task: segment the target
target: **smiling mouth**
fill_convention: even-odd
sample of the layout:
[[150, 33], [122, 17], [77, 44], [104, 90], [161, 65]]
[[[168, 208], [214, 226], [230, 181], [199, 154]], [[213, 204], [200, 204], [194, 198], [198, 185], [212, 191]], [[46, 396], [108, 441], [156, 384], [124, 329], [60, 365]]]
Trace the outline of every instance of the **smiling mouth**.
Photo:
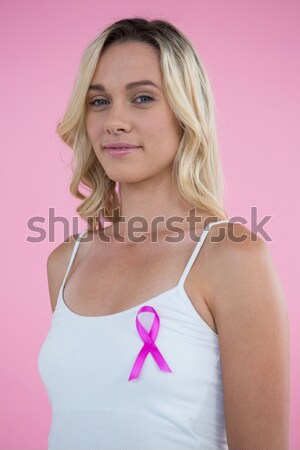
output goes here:
[[109, 154], [110, 156], [117, 157], [121, 156], [121, 157], [139, 150], [142, 148], [140, 147], [135, 147], [129, 148], [121, 147], [115, 148], [109, 147], [111, 148], [105, 148], [105, 152]]

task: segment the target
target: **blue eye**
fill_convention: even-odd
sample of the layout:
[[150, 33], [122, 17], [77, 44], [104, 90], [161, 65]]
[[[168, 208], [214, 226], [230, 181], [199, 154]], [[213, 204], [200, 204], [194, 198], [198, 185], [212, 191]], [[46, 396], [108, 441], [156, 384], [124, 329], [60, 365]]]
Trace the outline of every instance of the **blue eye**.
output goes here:
[[96, 99], [88, 103], [91, 105], [96, 106], [102, 106], [102, 103], [101, 105], [95, 104], [95, 102], [105, 101], [107, 101], [103, 99]]
[[[137, 97], [140, 98], [147, 98], [151, 100], [151, 101], [155, 100], [151, 97], [146, 95], [142, 95], [142, 96]], [[146, 103], [148, 103], [147, 101]]]
[[[90, 102], [89, 103], [89, 104], [96, 107], [105, 105], [103, 104], [105, 103], [96, 104], [96, 102], [106, 102], [106, 100], [104, 99], [96, 99]], [[142, 98], [150, 99], [150, 101], [154, 101], [155, 100], [151, 97], [146, 95], [142, 95], [138, 97], [135, 100]], [[146, 102], [140, 102], [140, 104], [144, 104], [149, 102], [148, 101]]]

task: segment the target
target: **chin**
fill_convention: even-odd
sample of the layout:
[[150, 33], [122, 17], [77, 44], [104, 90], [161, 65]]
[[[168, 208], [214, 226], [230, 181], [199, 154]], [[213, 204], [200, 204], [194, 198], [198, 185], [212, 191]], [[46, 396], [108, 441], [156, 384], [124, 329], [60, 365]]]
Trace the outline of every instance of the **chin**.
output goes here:
[[108, 177], [112, 180], [116, 182], [123, 183], [136, 183], [142, 181], [146, 178], [146, 174], [144, 174], [144, 175], [140, 173], [139, 175], [135, 172], [131, 170], [105, 170], [105, 167], [104, 169]]

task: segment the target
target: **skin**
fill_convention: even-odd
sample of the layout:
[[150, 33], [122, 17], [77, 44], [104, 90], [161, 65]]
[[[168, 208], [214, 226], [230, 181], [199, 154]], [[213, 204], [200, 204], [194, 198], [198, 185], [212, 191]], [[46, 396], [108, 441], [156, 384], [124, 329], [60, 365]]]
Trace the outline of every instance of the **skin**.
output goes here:
[[[157, 51], [151, 46], [143, 43], [129, 42], [131, 43], [113, 45], [107, 49], [101, 57], [92, 80], [91, 84], [102, 83], [106, 89], [106, 93], [93, 91], [88, 93], [87, 100], [88, 105], [86, 123], [87, 131], [96, 155], [108, 176], [121, 184], [122, 208], [122, 215], [125, 219], [122, 230], [126, 236], [128, 229], [128, 219], [132, 216], [143, 216], [149, 225], [155, 217], [162, 215], [166, 216], [177, 215], [185, 217], [191, 206], [180, 199], [171, 178], [172, 165], [182, 134], [182, 129], [168, 103], [162, 87], [162, 78]], [[123, 141], [142, 146], [141, 151], [133, 153], [121, 159], [114, 159], [103, 150], [103, 145], [118, 141]], [[149, 79], [158, 85], [160, 89], [150, 86], [141, 86], [127, 92], [124, 87], [128, 82]], [[144, 97], [138, 98], [142, 95], [150, 96], [153, 100]], [[89, 104], [94, 100], [94, 105]]]
[[[226, 432], [230, 450], [288, 450], [290, 389], [288, 312], [283, 289], [266, 243], [241, 223], [227, 225], [221, 224], [212, 227], [188, 276], [185, 288], [199, 315], [218, 333], [222, 370]], [[120, 229], [123, 236], [127, 237], [129, 217], [142, 216], [150, 223], [157, 215], [186, 217], [190, 207], [178, 197], [171, 179], [172, 162], [177, 150], [182, 130], [168, 104], [162, 88], [162, 81], [157, 52], [150, 46], [141, 42], [110, 46], [102, 56], [93, 77], [92, 84], [101, 83], [106, 87], [106, 93], [92, 92], [88, 93], [87, 131], [96, 155], [109, 177], [121, 183], [122, 213], [125, 220]], [[170, 271], [175, 283], [196, 244], [184, 242], [168, 247], [147, 242], [131, 246], [126, 239], [122, 244], [112, 241], [105, 249], [105, 244], [95, 241], [80, 246], [68, 278], [73, 280], [65, 286], [65, 297], [69, 306], [83, 315], [105, 315], [126, 309], [142, 301], [136, 278], [137, 269], [142, 286], [147, 283], [148, 298], [170, 287]], [[75, 242], [72, 236], [50, 253], [47, 264], [48, 278], [52, 309], [54, 310], [60, 286]], [[112, 141], [124, 141], [142, 146], [142, 150], [116, 161], [104, 152], [102, 146]], [[149, 78], [160, 86], [160, 91], [147, 85], [127, 92], [124, 86], [130, 82]], [[114, 284], [114, 277], [116, 272], [125, 274]], [[139, 95], [149, 95], [154, 101], [143, 100]], [[108, 227], [107, 235], [114, 236], [114, 227]], [[98, 274], [94, 270], [101, 266], [101, 287]], [[104, 100], [92, 106], [90, 102], [100, 98]], [[99, 298], [108, 298], [108, 303], [99, 302]], [[236, 243], [238, 235], [247, 239]], [[161, 279], [168, 280], [168, 285], [163, 285]], [[204, 218], [204, 211], [197, 211]], [[123, 293], [128, 293], [128, 301]], [[164, 231], [161, 225], [161, 237]]]

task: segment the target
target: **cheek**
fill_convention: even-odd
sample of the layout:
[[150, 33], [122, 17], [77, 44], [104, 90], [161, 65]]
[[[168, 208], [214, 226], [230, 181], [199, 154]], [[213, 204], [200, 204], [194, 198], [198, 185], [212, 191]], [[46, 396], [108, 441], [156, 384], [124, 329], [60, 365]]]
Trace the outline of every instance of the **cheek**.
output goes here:
[[156, 117], [152, 125], [150, 133], [151, 133], [151, 143], [156, 147], [152, 150], [154, 151], [156, 150], [168, 156], [175, 154], [178, 147], [180, 140], [180, 135], [179, 126], [172, 116], [171, 116], [166, 113]]
[[86, 119], [86, 127], [87, 133], [93, 145], [96, 145], [99, 140], [101, 137], [101, 128], [97, 122], [90, 116], [89, 118], [89, 115]]

